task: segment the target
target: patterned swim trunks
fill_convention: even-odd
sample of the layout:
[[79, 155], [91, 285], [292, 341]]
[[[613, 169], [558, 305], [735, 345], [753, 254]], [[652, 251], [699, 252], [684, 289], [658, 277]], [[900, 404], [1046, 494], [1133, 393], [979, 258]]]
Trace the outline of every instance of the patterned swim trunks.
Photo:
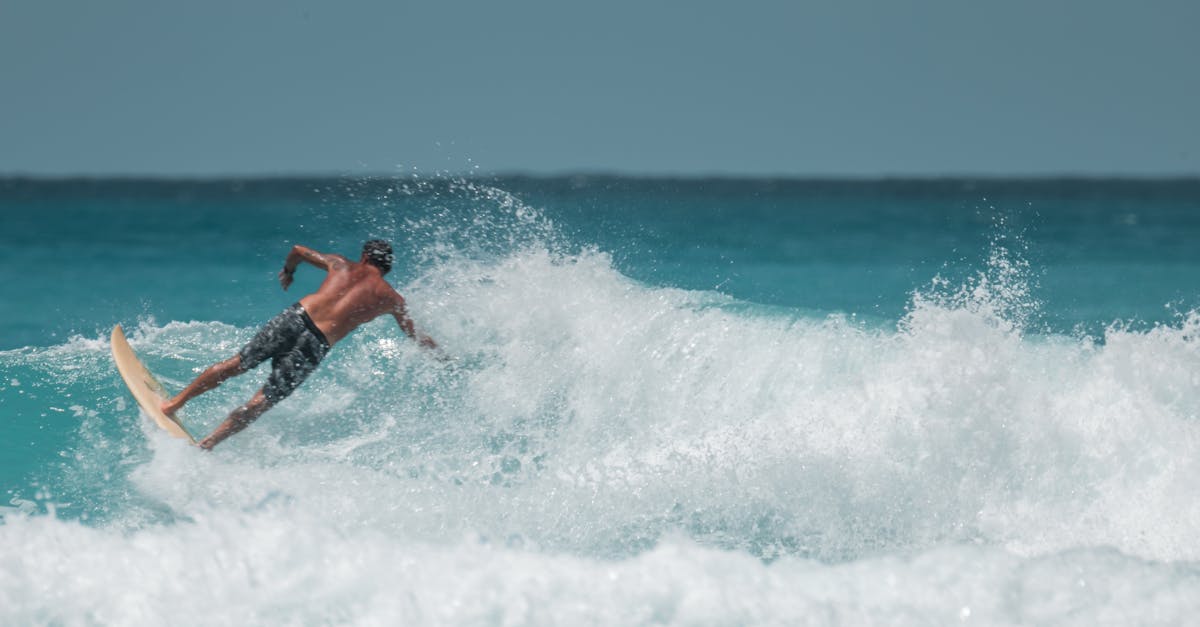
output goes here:
[[263, 390], [267, 399], [273, 404], [291, 394], [314, 370], [330, 349], [330, 345], [324, 335], [311, 319], [299, 302], [272, 318], [240, 352], [242, 370], [252, 370], [268, 358], [272, 359], [272, 371]]

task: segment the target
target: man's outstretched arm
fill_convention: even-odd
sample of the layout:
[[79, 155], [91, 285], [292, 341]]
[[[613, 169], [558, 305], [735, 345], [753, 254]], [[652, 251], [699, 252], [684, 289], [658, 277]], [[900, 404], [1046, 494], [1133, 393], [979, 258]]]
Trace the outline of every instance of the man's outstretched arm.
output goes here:
[[338, 255], [322, 253], [301, 245], [294, 245], [286, 257], [283, 269], [279, 272], [279, 279], [282, 287], [285, 291], [292, 282], [295, 271], [301, 261], [327, 271], [332, 270], [335, 265], [346, 262], [344, 258]]
[[407, 314], [406, 306], [402, 298], [397, 297], [392, 314], [403, 332], [411, 338], [417, 341], [421, 347], [431, 349], [436, 349], [439, 347], [434, 340], [427, 335], [418, 332], [412, 320]]

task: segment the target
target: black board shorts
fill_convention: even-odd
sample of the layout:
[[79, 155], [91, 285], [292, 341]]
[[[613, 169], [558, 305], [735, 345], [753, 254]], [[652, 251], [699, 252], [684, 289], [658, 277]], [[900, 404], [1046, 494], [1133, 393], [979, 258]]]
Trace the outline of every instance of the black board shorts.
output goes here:
[[328, 341], [300, 304], [296, 303], [273, 318], [239, 352], [242, 370], [253, 369], [270, 357], [272, 361], [272, 371], [263, 390], [267, 399], [273, 404], [291, 394], [314, 370], [330, 349]]

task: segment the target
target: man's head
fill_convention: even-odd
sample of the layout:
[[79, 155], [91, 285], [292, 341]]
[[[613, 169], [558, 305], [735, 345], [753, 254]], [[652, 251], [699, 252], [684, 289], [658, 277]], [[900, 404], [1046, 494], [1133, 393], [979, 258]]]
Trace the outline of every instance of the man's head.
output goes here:
[[364, 243], [362, 251], [362, 262], [372, 265], [380, 269], [382, 274], [387, 274], [391, 269], [394, 258], [393, 251], [389, 243], [384, 240], [378, 239], [374, 239]]

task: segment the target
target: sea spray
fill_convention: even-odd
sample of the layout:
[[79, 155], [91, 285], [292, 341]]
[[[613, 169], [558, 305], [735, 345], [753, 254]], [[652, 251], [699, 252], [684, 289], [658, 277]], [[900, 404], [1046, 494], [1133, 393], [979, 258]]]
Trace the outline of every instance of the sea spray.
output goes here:
[[[112, 448], [146, 461], [129, 474], [130, 512], [141, 494], [186, 520], [197, 506], [244, 509], [275, 493], [351, 527], [373, 521], [429, 541], [445, 541], [469, 532], [523, 541], [548, 550], [619, 557], [636, 554], [674, 530], [711, 545], [771, 558], [791, 554], [835, 562], [960, 542], [980, 542], [1029, 553], [1067, 549], [1085, 540], [1151, 559], [1196, 559], [1189, 533], [1200, 521], [1189, 499], [1197, 442], [1189, 436], [1200, 386], [1193, 324], [1142, 333], [1112, 330], [1101, 344], [1083, 337], [1026, 335], [999, 314], [1005, 305], [986, 300], [1012, 286], [960, 289], [941, 300], [922, 294], [896, 330], [865, 327], [836, 316], [817, 320], [744, 310], [720, 295], [641, 286], [621, 276], [601, 252], [564, 256], [528, 250], [493, 263], [458, 260], [444, 267], [442, 282], [411, 285], [414, 315], [451, 350], [463, 346], [459, 364], [446, 368], [398, 338], [389, 321], [374, 323], [339, 347], [312, 382], [215, 456], [161, 458], [173, 443], [159, 443], [135, 413], [114, 411], [122, 392], [98, 366], [107, 348], [98, 340], [25, 353], [24, 360], [66, 360], [60, 390], [108, 387], [81, 421], [107, 425], [89, 431], [64, 470], [77, 508], [109, 508], [113, 504], [96, 467], [124, 466], [106, 452], [101, 464], [88, 459]], [[252, 331], [202, 322], [135, 330], [132, 343], [166, 379], [178, 384], [243, 341]], [[257, 385], [253, 373], [190, 406], [187, 416], [197, 433], [210, 429]], [[135, 452], [150, 444], [149, 459]]]
[[[993, 238], [980, 266], [917, 288], [899, 320], [764, 305], [727, 294], [636, 281], [615, 251], [566, 236], [562, 227], [516, 197], [476, 186], [417, 189], [431, 213], [408, 215], [409, 205], [363, 208], [349, 217], [365, 231], [419, 241], [396, 276], [417, 321], [456, 358], [451, 365], [432, 360], [384, 318], [339, 344], [303, 388], [243, 432], [207, 456], [159, 433], [137, 411], [110, 367], [104, 331], [0, 353], [3, 415], [64, 433], [50, 460], [6, 495], [0, 545], [0, 623], [386, 623], [649, 624], [733, 623], [1044, 624], [1186, 622], [1199, 608], [1196, 403], [1200, 402], [1200, 315], [1187, 314], [1165, 324], [1117, 323], [1092, 336], [1046, 329], [1044, 307], [1021, 241]], [[255, 332], [255, 325], [144, 316], [128, 326], [134, 347], [171, 388], [179, 388], [209, 364], [232, 354]], [[240, 377], [188, 404], [183, 418], [197, 434], [210, 430], [262, 383], [262, 371]]]

